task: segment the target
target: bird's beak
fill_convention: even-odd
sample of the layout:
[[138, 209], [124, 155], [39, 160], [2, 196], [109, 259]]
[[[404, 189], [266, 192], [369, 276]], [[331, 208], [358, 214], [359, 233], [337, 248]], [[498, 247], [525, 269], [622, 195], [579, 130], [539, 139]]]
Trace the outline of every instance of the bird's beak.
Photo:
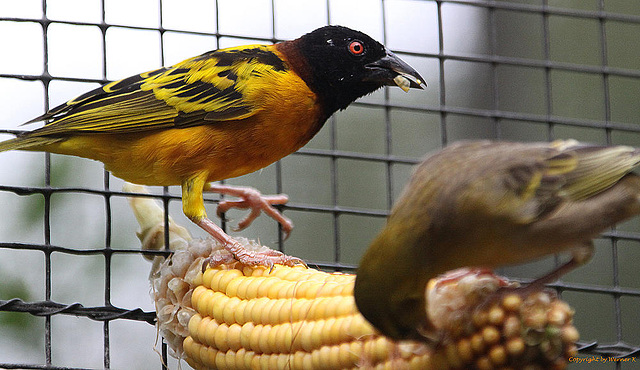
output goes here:
[[386, 55], [374, 62], [367, 64], [365, 67], [369, 70], [370, 74], [365, 78], [366, 80], [380, 82], [391, 86], [396, 85], [406, 92], [411, 88], [419, 88], [423, 89], [426, 84], [420, 74], [409, 65], [390, 51], [386, 51]]

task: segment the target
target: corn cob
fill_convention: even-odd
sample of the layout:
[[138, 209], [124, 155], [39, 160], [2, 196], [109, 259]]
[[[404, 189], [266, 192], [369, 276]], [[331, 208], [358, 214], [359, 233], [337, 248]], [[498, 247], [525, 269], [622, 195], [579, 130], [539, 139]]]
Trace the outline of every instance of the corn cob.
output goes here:
[[[194, 369], [346, 369], [358, 367], [380, 369], [420, 369], [565, 368], [569, 357], [575, 355], [578, 332], [572, 325], [573, 312], [567, 304], [558, 300], [553, 293], [535, 291], [523, 293], [511, 289], [505, 280], [483, 271], [463, 270], [431, 281], [427, 290], [429, 317], [441, 334], [431, 342], [393, 342], [378, 334], [357, 311], [352, 294], [355, 275], [324, 272], [299, 266], [291, 267], [277, 265], [271, 270], [260, 267], [249, 267], [234, 263], [220, 265], [202, 272], [202, 265], [206, 258], [225, 252], [214, 240], [189, 240], [177, 245], [174, 255], [151, 273], [152, 290], [156, 305], [159, 329], [177, 358], [184, 358]], [[256, 249], [264, 248], [249, 240], [238, 238], [246, 247]], [[502, 286], [507, 293], [495, 293]]]
[[414, 360], [415, 368], [424, 368], [428, 356], [426, 352], [421, 356], [414, 354], [423, 344], [401, 347], [375, 334], [373, 329], [356, 310], [352, 294], [354, 275], [332, 274], [302, 267], [287, 267], [279, 265], [270, 271], [263, 268], [221, 269], [207, 269], [202, 278], [202, 282], [194, 289], [191, 300], [192, 306], [198, 313], [193, 316], [189, 324], [189, 335], [184, 342], [184, 348], [192, 366], [207, 368], [286, 368], [300, 369], [323, 368], [330, 369], [351, 368], [359, 365], [376, 366], [402, 362], [408, 365], [410, 360]]

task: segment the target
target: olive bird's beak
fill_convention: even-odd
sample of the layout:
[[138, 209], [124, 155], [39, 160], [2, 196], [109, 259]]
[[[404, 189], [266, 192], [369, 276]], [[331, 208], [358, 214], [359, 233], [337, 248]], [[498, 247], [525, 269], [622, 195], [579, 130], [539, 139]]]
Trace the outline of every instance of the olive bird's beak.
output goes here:
[[371, 73], [365, 78], [366, 80], [380, 82], [391, 86], [396, 85], [406, 92], [411, 88], [419, 88], [423, 89], [426, 84], [420, 74], [409, 65], [391, 52], [387, 51], [385, 56], [374, 62], [370, 63], [365, 66]]

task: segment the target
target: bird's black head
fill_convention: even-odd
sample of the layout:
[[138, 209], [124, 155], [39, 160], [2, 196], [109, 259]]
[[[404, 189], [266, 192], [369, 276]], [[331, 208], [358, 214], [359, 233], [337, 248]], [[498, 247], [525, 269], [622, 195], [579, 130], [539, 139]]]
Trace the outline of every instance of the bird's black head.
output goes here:
[[296, 70], [309, 86], [321, 99], [328, 117], [333, 112], [345, 108], [358, 98], [372, 92], [385, 85], [397, 85], [407, 92], [410, 87], [422, 88], [424, 84], [422, 77], [406, 63], [390, 52], [381, 44], [364, 33], [340, 26], [325, 26], [306, 34], [290, 43], [296, 50], [296, 58], [305, 60]]

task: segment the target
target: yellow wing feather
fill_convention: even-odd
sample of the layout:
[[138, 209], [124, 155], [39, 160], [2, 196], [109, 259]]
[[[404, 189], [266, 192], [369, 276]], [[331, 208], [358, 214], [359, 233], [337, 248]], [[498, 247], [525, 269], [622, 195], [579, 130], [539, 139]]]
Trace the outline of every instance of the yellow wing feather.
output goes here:
[[286, 63], [277, 55], [274, 46], [260, 45], [248, 45], [213, 51], [186, 60], [173, 66], [144, 73], [110, 83], [70, 101], [31, 121], [52, 120], [43, 127], [33, 131], [31, 135], [39, 136], [60, 135], [75, 133], [130, 133], [172, 127], [189, 127], [213, 122], [247, 118], [251, 116], [261, 108], [261, 102], [251, 98], [246, 92], [251, 86], [266, 86], [256, 81], [275, 73], [287, 73]]

